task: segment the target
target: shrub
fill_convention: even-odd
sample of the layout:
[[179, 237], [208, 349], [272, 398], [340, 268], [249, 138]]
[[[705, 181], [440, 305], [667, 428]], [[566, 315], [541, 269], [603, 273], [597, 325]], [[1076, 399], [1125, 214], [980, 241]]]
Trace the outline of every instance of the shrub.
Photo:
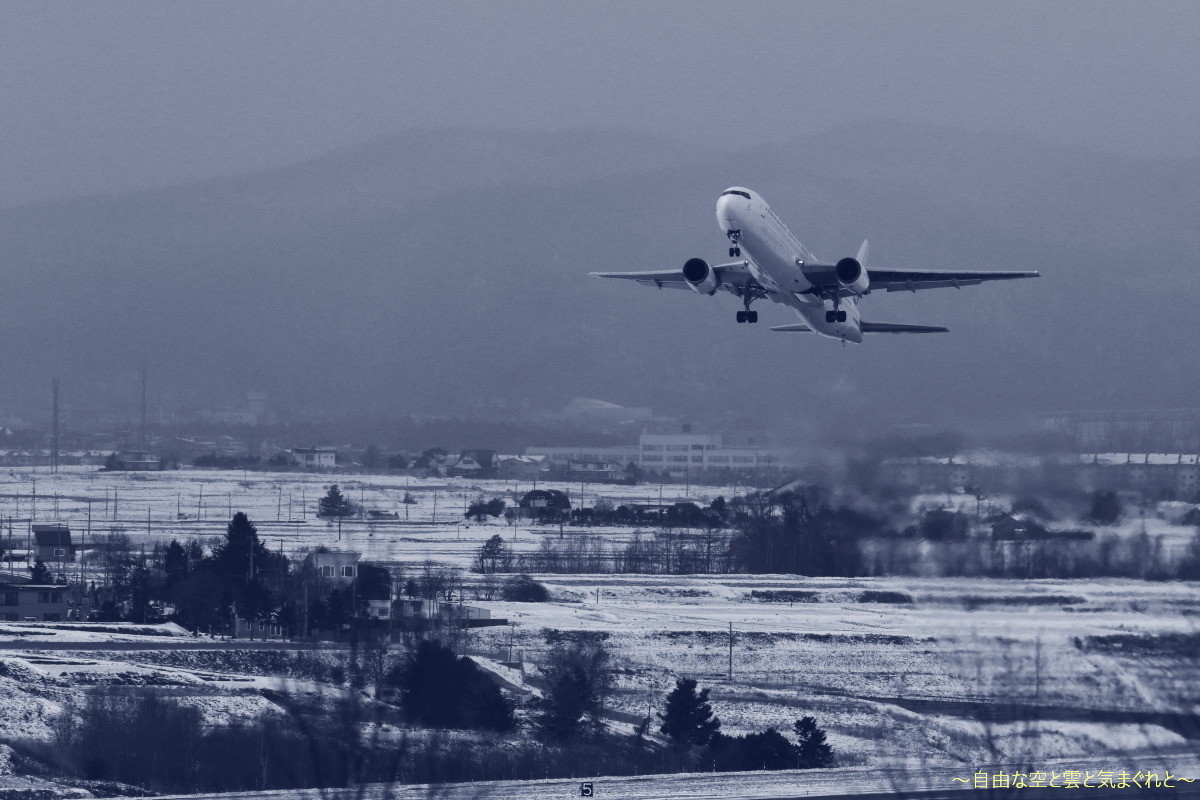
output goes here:
[[501, 587], [501, 596], [503, 600], [511, 602], [544, 602], [550, 599], [549, 592], [545, 586], [535, 581], [528, 574], [520, 574], [506, 579]]

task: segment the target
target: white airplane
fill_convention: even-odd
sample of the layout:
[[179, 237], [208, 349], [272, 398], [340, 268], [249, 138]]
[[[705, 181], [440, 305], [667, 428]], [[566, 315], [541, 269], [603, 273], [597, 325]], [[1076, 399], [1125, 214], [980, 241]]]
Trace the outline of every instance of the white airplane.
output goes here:
[[872, 291], [907, 291], [975, 285], [987, 281], [1039, 277], [1037, 271], [957, 271], [866, 269], [868, 242], [864, 240], [855, 258], [843, 258], [834, 263], [822, 262], [798, 240], [757, 193], [742, 187], [730, 187], [719, 196], [716, 207], [717, 221], [730, 240], [729, 256], [738, 260], [712, 266], [700, 257], [687, 260], [681, 270], [618, 273], [593, 271], [592, 277], [625, 279], [660, 288], [687, 288], [709, 297], [721, 288], [741, 298], [744, 308], [735, 315], [738, 323], [757, 323], [759, 314], [750, 308], [753, 301], [766, 298], [793, 308], [804, 322], [774, 327], [774, 331], [811, 332], [842, 341], [861, 343], [863, 333], [937, 333], [949, 331], [943, 327], [862, 321], [858, 308], [859, 300]]

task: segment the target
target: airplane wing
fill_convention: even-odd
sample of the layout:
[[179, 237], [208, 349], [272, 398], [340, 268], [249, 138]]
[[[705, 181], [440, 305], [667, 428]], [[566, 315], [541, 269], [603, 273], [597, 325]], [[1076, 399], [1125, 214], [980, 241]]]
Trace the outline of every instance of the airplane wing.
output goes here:
[[[691, 287], [684, 278], [682, 269], [678, 270], [631, 272], [590, 272], [589, 276], [599, 278], [610, 278], [631, 280], [641, 284], [658, 288], [690, 289]], [[720, 288], [739, 296], [743, 287], [753, 279], [745, 261], [738, 261], [712, 266]]]
[[959, 288], [990, 281], [1040, 277], [1038, 271], [952, 271], [930, 270], [899, 270], [879, 269], [872, 267], [867, 269], [871, 290], [883, 289], [889, 292], [900, 291], [913, 291], [935, 288]]
[[[927, 326], [891, 323], [874, 323], [865, 321], [860, 323], [860, 330], [864, 333], [937, 333], [948, 332], [949, 328], [934, 326]], [[772, 327], [771, 330], [782, 332], [811, 332], [812, 328], [802, 323], [797, 323]]]

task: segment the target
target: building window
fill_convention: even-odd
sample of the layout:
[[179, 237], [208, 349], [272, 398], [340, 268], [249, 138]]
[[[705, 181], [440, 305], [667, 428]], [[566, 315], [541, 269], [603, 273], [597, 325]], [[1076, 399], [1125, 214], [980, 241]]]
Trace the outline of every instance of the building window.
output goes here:
[[65, 556], [66, 552], [64, 548], [55, 548], [53, 553], [56, 558], [60, 558]]
[[354, 577], [355, 572], [355, 568], [352, 566], [342, 566], [342, 577]]
[[694, 444], [690, 446], [692, 451], [701, 451], [705, 449], [703, 444]]
[[688, 463], [688, 456], [669, 456], [668, 461], [672, 463]]
[[322, 577], [334, 577], [334, 567], [330, 565], [320, 567]]
[[702, 464], [704, 459], [702, 455], [693, 455], [691, 458], [691, 462], [695, 464]]
[[649, 452], [656, 452], [662, 449], [660, 445], [648, 445], [643, 445], [643, 450]]
[[663, 457], [658, 455], [650, 455], [643, 458], [644, 462], [662, 462]]
[[19, 592], [5, 592], [0, 594], [0, 605], [11, 606], [15, 606], [19, 605]]

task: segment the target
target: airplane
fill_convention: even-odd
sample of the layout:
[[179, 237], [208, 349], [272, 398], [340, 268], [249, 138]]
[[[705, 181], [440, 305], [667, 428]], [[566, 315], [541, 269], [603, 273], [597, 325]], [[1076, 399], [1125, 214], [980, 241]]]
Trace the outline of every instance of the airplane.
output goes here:
[[711, 297], [720, 288], [742, 299], [743, 309], [736, 313], [737, 323], [758, 323], [758, 312], [750, 309], [754, 301], [766, 298], [794, 309], [803, 322], [771, 327], [774, 332], [812, 332], [844, 342], [862, 343], [863, 333], [945, 333], [946, 327], [862, 321], [858, 301], [873, 291], [892, 292], [970, 286], [989, 281], [1039, 277], [1038, 271], [999, 271], [917, 270], [866, 268], [869, 243], [864, 240], [855, 257], [845, 257], [832, 264], [819, 259], [801, 243], [758, 194], [747, 188], [732, 186], [717, 198], [716, 213], [719, 225], [730, 241], [729, 256], [738, 260], [714, 265], [698, 257], [687, 260], [681, 270], [631, 272], [591, 272], [592, 277], [632, 280], [651, 287], [688, 289]]

